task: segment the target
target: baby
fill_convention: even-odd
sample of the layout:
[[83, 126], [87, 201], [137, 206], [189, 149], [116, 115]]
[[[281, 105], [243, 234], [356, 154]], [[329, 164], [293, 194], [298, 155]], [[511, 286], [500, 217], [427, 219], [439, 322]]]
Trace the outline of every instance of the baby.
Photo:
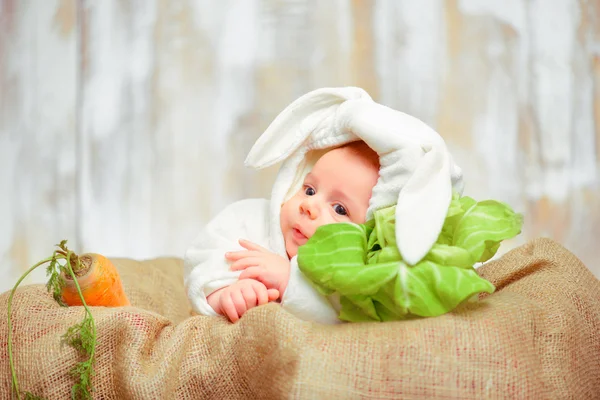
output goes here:
[[[306, 176], [300, 190], [281, 205], [280, 218], [280, 233], [269, 232], [268, 225], [269, 201], [261, 199], [242, 200], [229, 206], [210, 222], [186, 253], [185, 262], [188, 295], [196, 312], [206, 315], [223, 315], [235, 323], [250, 309], [277, 300], [292, 313], [303, 319], [325, 322], [337, 322], [337, 314], [333, 305], [310, 286], [309, 282], [301, 277], [297, 267], [296, 257], [300, 246], [304, 245], [321, 225], [346, 222], [359, 224], [365, 222], [372, 191], [379, 177], [379, 156], [362, 141], [356, 141], [329, 151], [322, 156]], [[283, 235], [286, 253], [280, 254], [268, 249], [268, 236], [275, 234]], [[243, 249], [234, 249], [239, 244]]]

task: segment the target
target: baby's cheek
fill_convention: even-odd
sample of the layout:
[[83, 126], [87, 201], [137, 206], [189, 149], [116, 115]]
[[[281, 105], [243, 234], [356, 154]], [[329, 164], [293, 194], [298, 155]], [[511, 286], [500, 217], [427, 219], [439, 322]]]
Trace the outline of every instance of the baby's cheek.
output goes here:
[[337, 223], [349, 221], [349, 218], [345, 216], [339, 215], [337, 213], [333, 212], [331, 214], [327, 215], [327, 216], [319, 226]]

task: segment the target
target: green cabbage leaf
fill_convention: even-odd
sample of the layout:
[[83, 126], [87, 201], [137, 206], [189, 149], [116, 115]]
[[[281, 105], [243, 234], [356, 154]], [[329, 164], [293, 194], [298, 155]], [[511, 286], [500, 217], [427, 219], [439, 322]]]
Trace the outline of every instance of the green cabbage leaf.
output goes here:
[[476, 201], [466, 196], [462, 197], [454, 193], [442, 230], [437, 241], [424, 258], [415, 265], [405, 264], [397, 247], [395, 237], [395, 206], [374, 211], [373, 219], [364, 224], [339, 223], [321, 226], [305, 245], [300, 247], [298, 253], [298, 264], [300, 269], [322, 295], [339, 295], [341, 307], [339, 318], [349, 322], [402, 320], [412, 318], [437, 316], [451, 311], [464, 301], [480, 293], [492, 293], [495, 289], [491, 283], [479, 276], [474, 266], [477, 262], [485, 262], [495, 255], [502, 241], [513, 237], [521, 232], [523, 217], [506, 204], [495, 200]]

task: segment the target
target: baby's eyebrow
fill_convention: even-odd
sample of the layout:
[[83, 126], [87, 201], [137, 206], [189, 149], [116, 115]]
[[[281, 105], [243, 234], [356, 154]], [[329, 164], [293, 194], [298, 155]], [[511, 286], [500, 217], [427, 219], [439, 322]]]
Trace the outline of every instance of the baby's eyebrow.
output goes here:
[[316, 177], [310, 172], [305, 176], [304, 180], [310, 179], [314, 181], [317, 181]]

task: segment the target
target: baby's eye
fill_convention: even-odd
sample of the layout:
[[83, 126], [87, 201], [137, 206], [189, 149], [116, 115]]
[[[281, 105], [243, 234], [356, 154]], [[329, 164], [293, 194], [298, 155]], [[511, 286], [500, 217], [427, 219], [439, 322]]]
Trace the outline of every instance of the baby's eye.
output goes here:
[[306, 186], [304, 191], [306, 195], [311, 196], [315, 195], [316, 193], [316, 192], [312, 187], [308, 186]]
[[344, 206], [343, 206], [340, 204], [335, 204], [334, 207], [334, 211], [339, 215], [344, 216], [348, 215], [347, 211]]

